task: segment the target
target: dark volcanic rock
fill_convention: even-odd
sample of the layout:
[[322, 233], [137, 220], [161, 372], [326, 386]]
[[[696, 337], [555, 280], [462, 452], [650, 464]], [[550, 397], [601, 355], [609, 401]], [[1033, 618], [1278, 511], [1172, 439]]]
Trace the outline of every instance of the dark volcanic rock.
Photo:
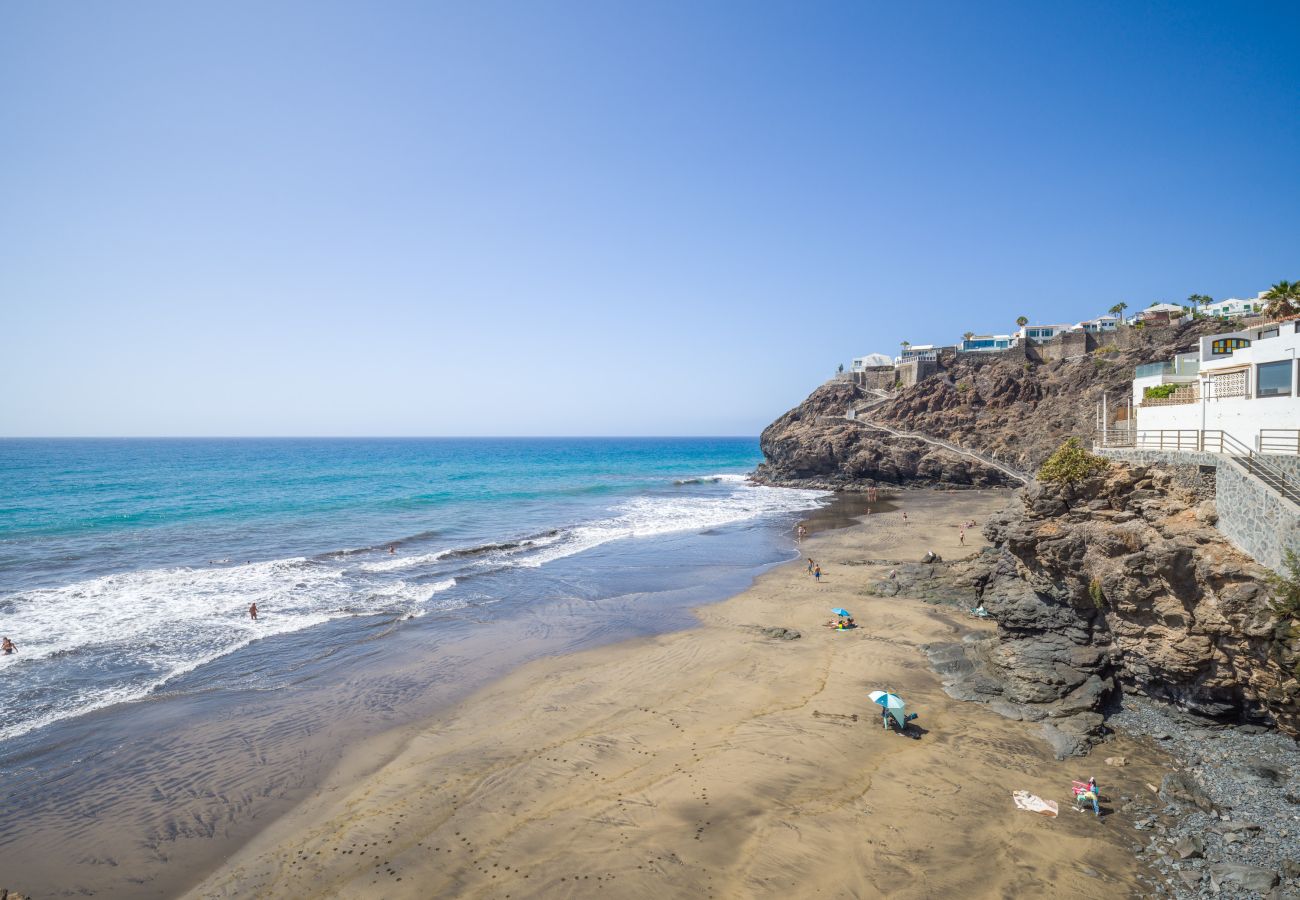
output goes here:
[[[1300, 731], [1300, 682], [1294, 673], [1300, 656], [1300, 635], [1278, 623], [1269, 606], [1266, 571], [1232, 546], [1196, 513], [1194, 498], [1175, 487], [1172, 475], [1158, 467], [1113, 465], [1105, 475], [1074, 486], [1029, 485], [1007, 511], [990, 518], [984, 532], [995, 545], [966, 568], [983, 566], [983, 573], [963, 571], [961, 577], [998, 624], [996, 637], [944, 651], [940, 659], [947, 690], [954, 698], [983, 700], [1008, 717], [1043, 722], [1042, 734], [1059, 754], [1082, 752], [1102, 734], [1102, 713], [1119, 687], [1162, 700], [1198, 716], [1245, 725], [1269, 725], [1293, 735]], [[1280, 775], [1264, 768], [1242, 774], [1256, 784], [1277, 784]], [[967, 657], [965, 665], [953, 659], [958, 652]]]

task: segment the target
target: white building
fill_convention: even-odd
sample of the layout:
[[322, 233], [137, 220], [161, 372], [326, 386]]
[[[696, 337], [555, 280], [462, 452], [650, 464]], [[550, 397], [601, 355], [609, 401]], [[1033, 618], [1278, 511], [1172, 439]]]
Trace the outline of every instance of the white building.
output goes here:
[[855, 358], [851, 361], [851, 372], [856, 373], [864, 372], [869, 369], [884, 368], [892, 368], [895, 364], [894, 359], [885, 354], [873, 353], [863, 357]]
[[1106, 314], [1093, 319], [1080, 322], [1073, 326], [1070, 330], [1092, 333], [1105, 333], [1114, 331], [1119, 325], [1119, 317], [1111, 314]]
[[964, 338], [962, 342], [957, 349], [961, 352], [994, 352], [1008, 349], [1016, 345], [1018, 339], [1011, 335], [1003, 334], [999, 335], [990, 334], [986, 335], [973, 335], [969, 338]]
[[1200, 440], [1218, 441], [1220, 432], [1244, 447], [1265, 451], [1300, 453], [1300, 391], [1297, 384], [1297, 357], [1300, 353], [1300, 320], [1289, 320], [1201, 338], [1198, 353], [1184, 355], [1172, 361], [1139, 367], [1132, 387], [1137, 430], [1143, 443], [1150, 444], [1157, 433], [1181, 432], [1180, 443], [1201, 434]]
[[1257, 314], [1262, 311], [1267, 301], [1263, 299], [1263, 291], [1256, 298], [1250, 299], [1229, 298], [1205, 305], [1201, 309], [1206, 315], [1224, 317], [1239, 317]]
[[1074, 328], [1069, 324], [1053, 324], [1051, 325], [1027, 325], [1020, 327], [1014, 336], [1019, 341], [1039, 342], [1049, 340]]
[[912, 360], [935, 361], [943, 351], [954, 350], [953, 346], [938, 346], [931, 344], [909, 345], [893, 362], [901, 364]]

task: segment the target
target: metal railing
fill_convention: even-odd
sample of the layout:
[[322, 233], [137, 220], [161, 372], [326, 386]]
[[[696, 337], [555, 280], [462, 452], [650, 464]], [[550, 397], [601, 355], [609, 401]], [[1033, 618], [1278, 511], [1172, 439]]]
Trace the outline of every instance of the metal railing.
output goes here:
[[[1138, 430], [1133, 436], [1133, 443], [1127, 446], [1132, 449], [1215, 453], [1226, 457], [1289, 501], [1300, 507], [1300, 481], [1262, 457], [1260, 453], [1224, 430], [1161, 429], [1163, 430]], [[1098, 447], [1121, 449], [1126, 445], [1112, 442], [1108, 433], [1106, 442]], [[1291, 432], [1295, 437], [1295, 446], [1300, 454], [1300, 432]], [[1276, 433], [1284, 430], [1269, 430]]]
[[1260, 429], [1258, 439], [1258, 449], [1260, 453], [1273, 454], [1300, 455], [1300, 429]]
[[1146, 449], [1180, 451], [1203, 451], [1202, 432], [1194, 429], [1161, 429], [1159, 430], [1140, 430], [1134, 433], [1134, 441], [1131, 446], [1137, 449]]
[[1250, 473], [1293, 503], [1300, 505], [1300, 484], [1284, 472], [1261, 458], [1255, 450], [1225, 431], [1219, 430], [1205, 430], [1203, 444], [1205, 452], [1214, 452], [1231, 457]]

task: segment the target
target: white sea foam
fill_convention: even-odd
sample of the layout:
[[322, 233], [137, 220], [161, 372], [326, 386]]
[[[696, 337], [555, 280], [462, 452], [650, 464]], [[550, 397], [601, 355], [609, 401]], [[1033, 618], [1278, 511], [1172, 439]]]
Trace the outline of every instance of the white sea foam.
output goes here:
[[[50, 710], [19, 723], [0, 711], [0, 741], [64, 718], [123, 701], [142, 698], [176, 677], [260, 639], [306, 629], [343, 616], [392, 610], [417, 614], [425, 611], [433, 597], [456, 586], [454, 577], [427, 583], [400, 581], [372, 585], [345, 577], [345, 570], [329, 564], [294, 558], [225, 567], [180, 567], [113, 574], [60, 587], [9, 594], [6, 627], [24, 636], [17, 654], [6, 659], [12, 667], [31, 667], [38, 678], [42, 665], [77, 664], [118, 666], [133, 674], [120, 681], [110, 677], [58, 694]], [[250, 603], [258, 604], [260, 616], [255, 623], [247, 613]]]
[[739, 475], [740, 480], [728, 495], [683, 495], [638, 497], [617, 508], [618, 514], [610, 518], [579, 526], [556, 537], [550, 546], [526, 548], [532, 551], [514, 561], [518, 566], [535, 567], [617, 540], [682, 532], [701, 532], [720, 527], [814, 508], [831, 495], [828, 491], [776, 488], [754, 485]]
[[430, 566], [445, 558], [450, 551], [444, 550], [433, 553], [423, 554], [413, 556], [392, 556], [380, 561], [362, 564], [355, 568], [359, 572], [377, 574]]

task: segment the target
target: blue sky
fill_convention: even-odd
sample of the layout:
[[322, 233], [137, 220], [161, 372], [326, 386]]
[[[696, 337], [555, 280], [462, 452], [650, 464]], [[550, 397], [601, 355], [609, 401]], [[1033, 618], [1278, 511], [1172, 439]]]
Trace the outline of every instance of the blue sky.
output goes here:
[[1296, 4], [788, 3], [116, 3], [12, 1], [0, 9], [0, 435], [193, 435], [754, 434], [854, 355], [1010, 327], [1017, 314], [1052, 323], [1095, 315], [1121, 299], [1135, 307], [1192, 294], [1251, 295], [1279, 279], [1300, 280], [1300, 77]]

